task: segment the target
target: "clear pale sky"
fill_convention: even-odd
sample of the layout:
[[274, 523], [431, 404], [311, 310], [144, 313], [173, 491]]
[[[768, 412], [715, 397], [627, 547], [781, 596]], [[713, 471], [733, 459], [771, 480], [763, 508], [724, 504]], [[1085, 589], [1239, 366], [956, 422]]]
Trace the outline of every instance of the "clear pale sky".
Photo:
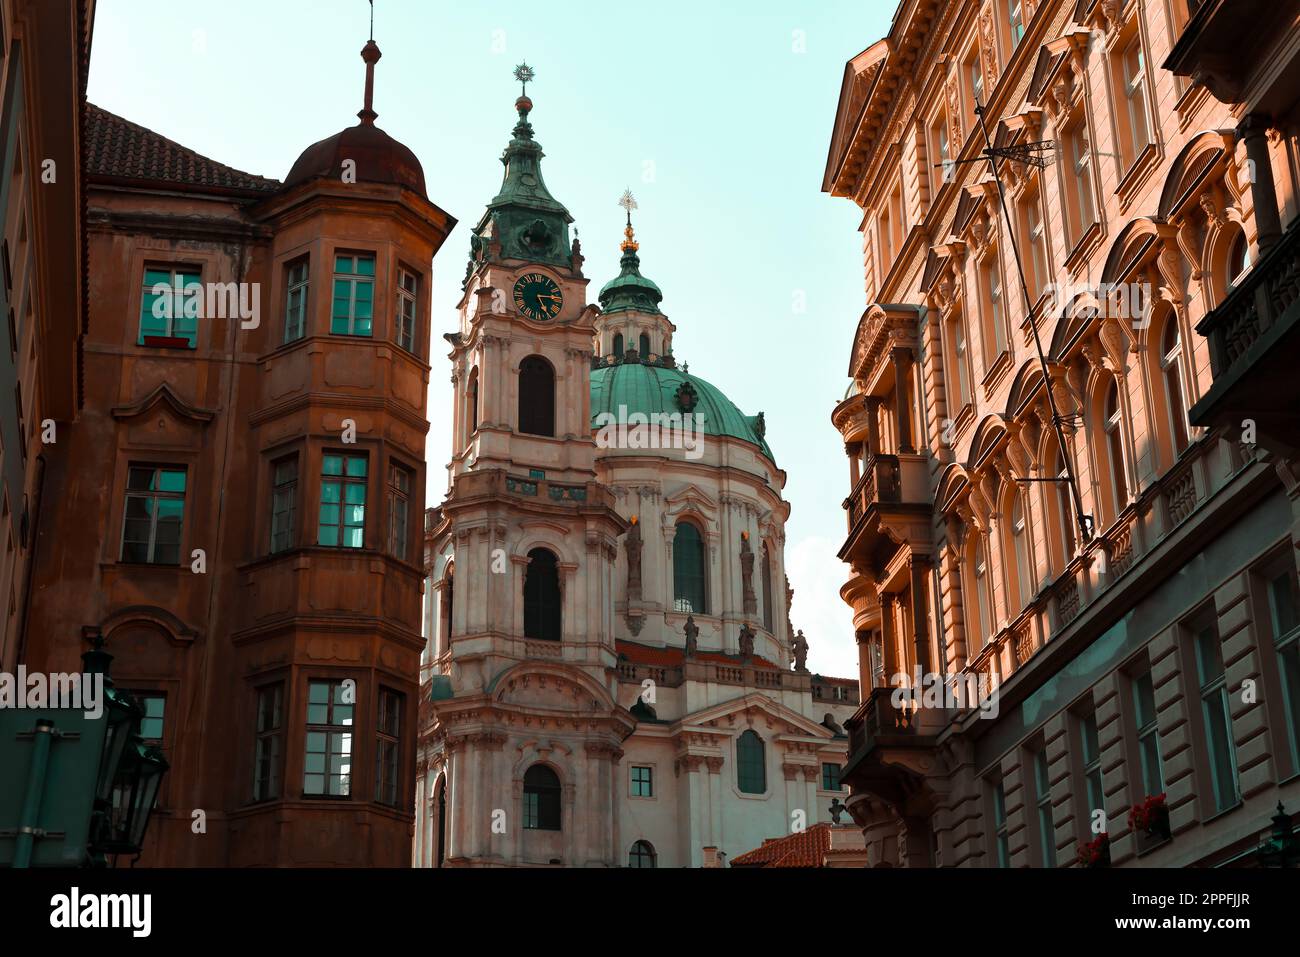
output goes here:
[[[376, 75], [377, 124], [412, 149], [423, 164], [429, 197], [460, 221], [434, 262], [432, 371], [429, 405], [429, 505], [444, 498], [450, 445], [450, 369], [440, 335], [453, 329], [471, 228], [501, 184], [500, 156], [515, 121], [513, 66], [525, 59], [538, 73], [529, 90], [547, 185], [577, 220], [593, 302], [601, 285], [617, 274], [622, 215], [616, 201], [629, 186], [641, 205], [635, 216], [643, 271], [664, 290], [663, 309], [678, 327], [673, 352], [693, 372], [720, 387], [747, 414], [766, 413], [769, 442], [788, 477], [787, 571], [796, 592], [791, 619], [810, 639], [809, 668], [845, 677], [858, 673], [849, 610], [837, 596], [848, 569], [834, 556], [847, 531], [841, 503], [849, 488], [848, 466], [829, 412], [844, 393], [851, 337], [865, 305], [856, 206], [819, 192], [844, 63], [888, 31], [894, 0], [652, 0], [639, 4], [546, 0], [470, 3], [439, 0], [376, 0], [375, 37], [383, 53]], [[281, 180], [305, 147], [354, 123], [362, 101], [369, 5], [362, 0], [98, 0], [88, 95], [93, 102], [218, 161]], [[806, 311], [794, 310], [798, 293], [806, 297]]]

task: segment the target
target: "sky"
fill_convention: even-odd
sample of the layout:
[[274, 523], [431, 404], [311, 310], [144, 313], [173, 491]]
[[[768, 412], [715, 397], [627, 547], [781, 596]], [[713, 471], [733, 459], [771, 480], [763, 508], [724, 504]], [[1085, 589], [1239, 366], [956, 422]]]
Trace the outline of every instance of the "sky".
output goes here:
[[[429, 406], [429, 505], [444, 499], [450, 447], [450, 368], [440, 347], [442, 333], [454, 330], [471, 229], [501, 184], [501, 154], [515, 122], [513, 66], [524, 60], [536, 71], [530, 120], [546, 154], [543, 172], [552, 194], [569, 208], [581, 237], [590, 297], [617, 274], [623, 215], [617, 204], [625, 188], [634, 191], [642, 271], [664, 290], [663, 310], [677, 326], [673, 353], [750, 415], [765, 411], [769, 443], [787, 476], [786, 570], [795, 591], [791, 620], [810, 639], [809, 668], [845, 678], [858, 674], [850, 611], [837, 595], [848, 569], [835, 556], [847, 532], [842, 502], [849, 490], [848, 464], [829, 413], [845, 393], [851, 339], [865, 304], [857, 206], [820, 191], [844, 64], [888, 31], [894, 0], [656, 0], [642, 4], [554, 0], [471, 2], [440, 0], [375, 0], [375, 37], [383, 55], [375, 71], [377, 125], [411, 148], [423, 164], [429, 198], [460, 221], [433, 263], [433, 352]], [[360, 51], [369, 34], [369, 5], [363, 0], [98, 0], [88, 89], [91, 101], [222, 163], [281, 180], [305, 147], [355, 123], [365, 84]]]

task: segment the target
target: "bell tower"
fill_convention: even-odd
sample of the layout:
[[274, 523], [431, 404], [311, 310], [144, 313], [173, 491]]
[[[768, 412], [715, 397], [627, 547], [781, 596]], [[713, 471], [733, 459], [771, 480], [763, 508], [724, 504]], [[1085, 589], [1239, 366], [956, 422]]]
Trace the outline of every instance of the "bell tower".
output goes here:
[[[420, 732], [422, 783], [417, 863], [456, 866], [546, 865], [613, 866], [620, 858], [614, 798], [622, 743], [636, 722], [618, 703], [613, 621], [615, 548], [628, 523], [615, 512], [613, 495], [596, 480], [589, 391], [597, 306], [588, 304], [579, 243], [570, 233], [573, 217], [545, 186], [526, 88], [534, 73], [525, 63], [514, 72], [524, 89], [515, 104], [518, 119], [503, 155], [504, 181], [473, 231], [457, 332], [450, 334], [455, 421], [448, 498], [429, 518], [431, 580], [435, 597]], [[428, 797], [447, 792], [445, 823]]]

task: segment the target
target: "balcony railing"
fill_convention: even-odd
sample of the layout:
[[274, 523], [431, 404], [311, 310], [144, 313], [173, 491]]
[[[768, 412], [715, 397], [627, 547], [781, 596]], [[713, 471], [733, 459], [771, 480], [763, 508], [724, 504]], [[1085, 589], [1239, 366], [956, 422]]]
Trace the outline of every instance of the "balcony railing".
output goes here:
[[873, 746], [884, 736], [910, 736], [916, 734], [915, 712], [908, 709], [895, 707], [891, 701], [895, 688], [879, 687], [871, 690], [870, 694], [856, 713], [846, 724], [850, 740], [850, 755], [854, 755]]
[[878, 504], [898, 504], [901, 500], [901, 475], [899, 458], [893, 455], [876, 454], [867, 460], [864, 472], [850, 496], [842, 505], [847, 510], [849, 530], [853, 528], [871, 506]]
[[1209, 339], [1213, 378], [1219, 380], [1244, 358], [1254, 344], [1300, 300], [1300, 227], [1288, 229], [1277, 245], [1264, 256], [1220, 305], [1208, 314], [1197, 326], [1197, 332]]

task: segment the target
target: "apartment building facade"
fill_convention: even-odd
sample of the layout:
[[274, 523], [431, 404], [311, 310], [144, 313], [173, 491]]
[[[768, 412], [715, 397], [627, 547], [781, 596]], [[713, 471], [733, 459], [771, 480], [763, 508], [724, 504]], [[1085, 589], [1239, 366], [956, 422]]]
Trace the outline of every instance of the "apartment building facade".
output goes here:
[[34, 672], [75, 672], [86, 641], [102, 637], [117, 688], [131, 693], [146, 712], [140, 734], [169, 761], [141, 859], [149, 866], [403, 866], [410, 862], [422, 587], [421, 555], [432, 260], [456, 221], [429, 200], [419, 159], [375, 124], [373, 89], [379, 50], [373, 39], [364, 46], [365, 92], [358, 123], [303, 150], [282, 181], [238, 171], [90, 103], [85, 113], [89, 275], [83, 409], [47, 451], [46, 495], [54, 504], [41, 521], [26, 666]]
[[[850, 722], [849, 809], [864, 830], [873, 864], [920, 866], [1215, 865], [1252, 862], [1278, 808], [1300, 809], [1300, 602], [1297, 585], [1300, 497], [1285, 393], [1254, 404], [1239, 393], [1204, 410], [1234, 360], [1268, 354], [1294, 319], [1294, 256], [1283, 228], [1300, 214], [1295, 71], [1298, 5], [1197, 3], [1186, 0], [904, 0], [887, 36], [847, 63], [823, 188], [861, 206], [866, 307], [851, 346], [849, 391], [831, 415], [849, 457], [848, 535], [839, 555], [852, 569], [843, 589], [859, 644], [863, 704]], [[1233, 83], [1230, 36], [1246, 33], [1259, 65]], [[1223, 320], [1226, 305], [1260, 301], [1246, 319]], [[897, 693], [919, 682], [930, 695]], [[984, 150], [998, 154], [996, 178]]]

